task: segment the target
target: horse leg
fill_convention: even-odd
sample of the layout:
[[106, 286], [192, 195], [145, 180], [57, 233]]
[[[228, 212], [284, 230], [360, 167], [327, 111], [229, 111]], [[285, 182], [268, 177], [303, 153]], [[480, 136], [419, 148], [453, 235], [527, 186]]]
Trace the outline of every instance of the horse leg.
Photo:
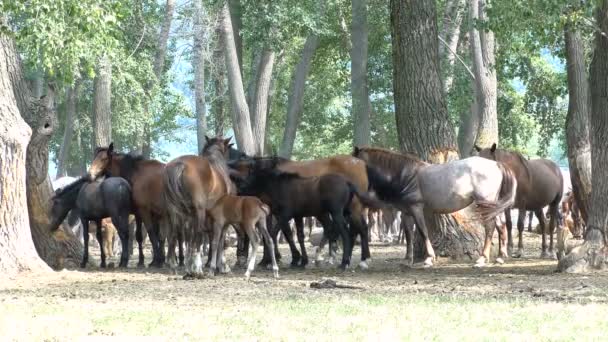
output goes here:
[[[241, 226], [245, 232], [249, 239], [252, 249], [251, 255], [249, 255], [249, 259], [247, 263], [247, 269], [245, 275], [245, 279], [249, 280], [251, 273], [254, 271], [257, 254], [257, 251], [259, 243], [258, 237], [255, 232], [255, 224], [252, 222], [244, 222]], [[276, 258], [275, 261], [276, 263]]]
[[[270, 251], [274, 250], [274, 243], [268, 231], [266, 224], [266, 219], [258, 220], [258, 230], [260, 231], [265, 243]], [[277, 263], [276, 256], [272, 252], [270, 257], [271, 257], [273, 273], [274, 278], [277, 279], [279, 278], [279, 268]], [[256, 253], [256, 250], [253, 250], [252, 253]]]
[[413, 228], [414, 220], [412, 216], [402, 214], [401, 229], [405, 237], [406, 243], [406, 249], [405, 262], [407, 266], [411, 266], [413, 263], [413, 255], [414, 251], [413, 244]]
[[[296, 246], [293, 237], [291, 228], [289, 224], [289, 220], [279, 219], [278, 227], [280, 227], [282, 233], [289, 245], [290, 250], [292, 255], [291, 267], [297, 267], [299, 264], [301, 259], [301, 255]], [[277, 248], [276, 243], [274, 248]]]
[[519, 258], [523, 256], [523, 234], [525, 222], [526, 215], [526, 211], [524, 210], [519, 210], [518, 217], [517, 225], [518, 233], [518, 249], [517, 254], [516, 252], [512, 257]]
[[[528, 214], [528, 232], [532, 232], [532, 227], [533, 215], [534, 215], [533, 211], [530, 211]], [[526, 215], [525, 216], [525, 211], [524, 214], [524, 219]]]
[[96, 237], [99, 244], [100, 249], [101, 261], [100, 267], [102, 268], [106, 268], [106, 256], [103, 244], [103, 236], [102, 231], [101, 220], [97, 220], [96, 223], [97, 228], [96, 233]]
[[[513, 243], [512, 228], [511, 209], [506, 209], [504, 213], [505, 214], [506, 228], [508, 243], [507, 241], [507, 246], [508, 254], [511, 255], [513, 251], [514, 241]], [[500, 235], [500, 230], [499, 233]]]
[[540, 225], [542, 233], [542, 246], [541, 257], [542, 259], [549, 258], [550, 256], [547, 251], [547, 246], [546, 235], [547, 231], [545, 222], [544, 215], [542, 208], [540, 209], [535, 211], [535, 215], [536, 215]]
[[[183, 248], [184, 240], [184, 236], [183, 231], [179, 231], [177, 235], [177, 239], [179, 255], [179, 266], [182, 267], [184, 266], [184, 246]], [[208, 240], [208, 234], [207, 236], [207, 242]]]
[[138, 268], [142, 268], [145, 267], [144, 261], [143, 244], [142, 223], [142, 221], [138, 214], [137, 216], [136, 214], [136, 233], [135, 231], [136, 239], [138, 244], [139, 256], [139, 260], [137, 266]]
[[558, 203], [554, 203], [549, 206], [550, 215], [549, 228], [550, 239], [549, 248], [549, 257], [553, 259], [554, 259], [558, 258], [554, 250], [554, 246], [553, 235], [554, 234], [557, 223], [558, 215], [559, 215], [559, 211], [558, 204], [559, 206], [559, 201], [556, 202]]
[[158, 228], [153, 220], [148, 218], [144, 218], [144, 225], [148, 228], [147, 231], [148, 235], [152, 248], [152, 262], [147, 266], [152, 267], [160, 267], [163, 265], [159, 263], [160, 258], [159, 255], [160, 252], [159, 247], [159, 233]]
[[[277, 237], [280, 229], [278, 225], [272, 225], [272, 215], [268, 215], [266, 219], [266, 226], [270, 228], [268, 228], [269, 233], [273, 240], [274, 250], [268, 250], [267, 246], [264, 244], [263, 256], [261, 261], [259, 265], [261, 266], [265, 266], [269, 265], [270, 259], [270, 253], [274, 253], [277, 260], [281, 260], [281, 256], [278, 249], [278, 241]], [[247, 248], [242, 249], [248, 249], [248, 237], [245, 236], [243, 243]], [[244, 252], [243, 254], [245, 257], [246, 255]]]
[[428, 231], [425, 220], [424, 215], [423, 206], [420, 204], [415, 204], [408, 209], [414, 218], [415, 223], [419, 230], [425, 242], [426, 254], [427, 256], [424, 262], [424, 266], [428, 267], [432, 266], [435, 258], [434, 250], [430, 241]]
[[507, 233], [507, 227], [505, 223], [504, 224], [500, 218], [501, 217], [497, 217], [495, 221], [496, 221], [496, 230], [498, 231], [499, 239], [499, 255], [496, 259], [496, 263], [503, 264], [508, 257], [508, 253], [507, 240], [508, 240]]
[[348, 232], [347, 231], [346, 221], [343, 216], [342, 210], [338, 211], [334, 211], [332, 214], [334, 225], [334, 229], [337, 229], [340, 234], [342, 238], [343, 246], [343, 252], [342, 261], [339, 267], [340, 269], [345, 270], [349, 266], [351, 258], [352, 249], [351, 245], [352, 241]]
[[298, 241], [301, 251], [301, 256], [302, 254], [300, 265], [301, 267], [305, 268], [308, 263], [308, 257], [305, 245], [304, 226], [303, 222], [303, 218], [299, 217], [301, 218], [296, 218], [294, 219], [296, 227], [296, 232]]
[[482, 267], [486, 266], [486, 264], [490, 259], [490, 253], [492, 241], [493, 233], [496, 228], [495, 222], [484, 222], [485, 233], [485, 237], [484, 244], [481, 257], [476, 260], [474, 267]]
[[231, 268], [227, 265], [225, 257], [225, 239], [227, 230], [229, 226], [230, 225], [225, 225], [222, 230], [221, 233], [219, 242], [218, 253], [218, 260], [219, 266], [218, 268], [221, 274], [227, 274], [231, 272]]

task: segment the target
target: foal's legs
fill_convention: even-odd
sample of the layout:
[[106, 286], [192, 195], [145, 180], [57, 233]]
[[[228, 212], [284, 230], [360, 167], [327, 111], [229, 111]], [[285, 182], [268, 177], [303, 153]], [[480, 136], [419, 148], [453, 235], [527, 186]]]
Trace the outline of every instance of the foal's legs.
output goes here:
[[103, 236], [102, 231], [101, 220], [97, 220], [96, 223], [97, 228], [96, 233], [96, 237], [99, 244], [100, 249], [101, 261], [100, 267], [103, 268], [107, 267], [106, 266], [106, 256], [103, 244]]
[[517, 223], [518, 235], [518, 249], [517, 254], [516, 252], [512, 257], [519, 258], [523, 256], [523, 234], [526, 215], [526, 211], [524, 209], [520, 209], [518, 212], [518, 219]]
[[216, 219], [213, 225], [213, 231], [211, 237], [211, 245], [210, 250], [211, 260], [209, 272], [209, 276], [215, 276], [217, 268], [217, 263], [218, 257], [221, 257], [220, 246], [220, 241], [222, 234], [224, 223]]
[[[352, 249], [353, 240], [351, 240], [349, 235], [347, 231], [346, 221], [342, 213], [342, 210], [332, 212], [332, 216], [334, 225], [334, 229], [337, 229], [340, 234], [342, 238], [343, 246], [343, 252], [342, 261], [339, 267], [340, 269], [345, 270], [349, 266], [352, 254]], [[362, 244], [363, 242], [363, 235], [362, 237]], [[331, 250], [331, 244], [330, 246], [330, 252]]]
[[545, 222], [544, 214], [542, 208], [540, 209], [535, 211], [535, 215], [536, 215], [540, 225], [542, 233], [542, 245], [541, 258], [550, 258], [550, 256], [548, 252], [547, 251], [547, 243], [546, 238], [547, 228]]
[[308, 258], [305, 245], [304, 226], [303, 222], [303, 218], [299, 217], [300, 218], [294, 218], [295, 223], [296, 227], [296, 232], [301, 252], [301, 260], [300, 265], [301, 267], [305, 267], [308, 263]]
[[[266, 219], [262, 219], [257, 222], [258, 229], [263, 237], [265, 243], [268, 247], [268, 249], [272, 251], [274, 248], [274, 243], [267, 229], [266, 223]], [[279, 267], [278, 267], [275, 255], [272, 252], [271, 257], [274, 278], [279, 278]], [[251, 252], [254, 256], [255, 261], [255, 254], [257, 249], [255, 249]]]
[[[257, 255], [257, 251], [259, 243], [258, 237], [255, 232], [255, 226], [253, 222], [243, 222], [241, 225], [242, 229], [245, 230], [246, 235], [249, 237], [249, 240], [252, 247], [252, 251], [247, 264], [247, 269], [245, 275], [246, 279], [248, 280], [255, 267], [255, 263]], [[276, 258], [275, 261], [276, 264]]]

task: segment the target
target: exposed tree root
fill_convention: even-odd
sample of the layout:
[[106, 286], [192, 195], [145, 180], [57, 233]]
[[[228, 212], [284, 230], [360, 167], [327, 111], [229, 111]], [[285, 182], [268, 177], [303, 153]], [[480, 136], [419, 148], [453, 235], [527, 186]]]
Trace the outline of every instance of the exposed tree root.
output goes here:
[[604, 269], [606, 261], [608, 260], [608, 248], [605, 243], [603, 232], [597, 228], [592, 229], [590, 228], [583, 244], [572, 249], [572, 251], [558, 262], [558, 272], [577, 273], [583, 273], [588, 272], [594, 269]]

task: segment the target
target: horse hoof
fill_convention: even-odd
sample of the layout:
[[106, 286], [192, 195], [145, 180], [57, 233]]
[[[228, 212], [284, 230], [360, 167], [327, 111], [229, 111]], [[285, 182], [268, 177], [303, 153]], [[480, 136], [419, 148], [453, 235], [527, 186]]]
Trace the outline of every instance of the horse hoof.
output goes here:
[[342, 271], [346, 271], [349, 267], [349, 265], [347, 264], [341, 264], [338, 266], [338, 270]]
[[502, 265], [505, 263], [504, 259], [500, 257], [499, 257], [497, 258], [496, 259], [496, 263]]
[[426, 268], [434, 266], [433, 265], [433, 257], [427, 257], [424, 262], [423, 266]]
[[145, 268], [145, 264], [142, 262], [140, 263], [138, 263], [137, 266], [138, 269], [142, 269]]
[[486, 266], [486, 258], [482, 256], [482, 257], [479, 258], [473, 266], [475, 268], [482, 268]]
[[542, 254], [541, 255], [540, 258], [543, 259], [553, 260], [555, 258], [554, 254], [553, 257], [550, 252], [544, 251], [540, 253]]
[[250, 280], [250, 275], [251, 275], [249, 271], [248, 270], [245, 274], [245, 280], [248, 281]]
[[216, 273], [217, 272], [213, 269], [211, 269], [208, 271], [208, 275], [211, 277], [215, 277]]
[[363, 270], [367, 270], [369, 269], [369, 265], [368, 265], [367, 261], [362, 261], [359, 263], [359, 267]]
[[86, 268], [87, 264], [88, 263], [81, 263], [80, 266], [80, 268], [84, 268], [82, 269]]
[[230, 266], [229, 268], [228, 265], [225, 265], [225, 267], [223, 267], [220, 271], [221, 274], [230, 274], [231, 272]]

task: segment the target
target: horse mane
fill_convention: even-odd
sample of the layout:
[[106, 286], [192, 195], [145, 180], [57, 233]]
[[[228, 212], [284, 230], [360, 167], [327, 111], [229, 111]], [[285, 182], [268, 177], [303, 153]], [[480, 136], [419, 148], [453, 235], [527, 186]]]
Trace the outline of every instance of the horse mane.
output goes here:
[[[369, 158], [368, 162], [374, 166], [389, 171], [394, 175], [401, 174], [404, 168], [409, 168], [414, 169], [418, 166], [424, 163], [417, 155], [408, 152], [402, 153], [392, 151], [388, 149], [376, 147], [361, 147], [357, 149], [361, 152], [364, 152], [368, 154]], [[354, 157], [358, 157], [356, 150], [353, 154]]]
[[129, 181], [134, 173], [137, 171], [140, 162], [146, 160], [142, 155], [133, 153], [133, 152], [129, 153], [125, 153], [115, 152], [112, 157], [120, 157], [119, 166], [120, 172], [123, 178]]
[[77, 193], [81, 188], [88, 180], [84, 175], [73, 182], [62, 188], [57, 189], [52, 197], [52, 199], [59, 198], [72, 194]]
[[228, 194], [235, 194], [236, 190], [235, 186], [230, 177], [230, 175], [226, 160], [223, 153], [218, 148], [216, 145], [214, 145], [202, 151], [202, 156], [208, 160], [211, 167], [221, 176], [224, 181]]

